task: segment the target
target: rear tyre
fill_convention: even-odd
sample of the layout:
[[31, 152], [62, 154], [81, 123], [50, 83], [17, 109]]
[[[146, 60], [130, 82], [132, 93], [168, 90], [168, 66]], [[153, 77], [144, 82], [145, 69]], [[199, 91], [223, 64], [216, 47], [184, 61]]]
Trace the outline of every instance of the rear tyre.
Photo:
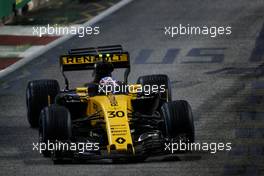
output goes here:
[[41, 112], [40, 119], [39, 138], [39, 142], [42, 143], [46, 144], [46, 150], [45, 150], [41, 153], [46, 157], [50, 156], [51, 152], [49, 151], [47, 147], [50, 143], [58, 141], [66, 141], [70, 140], [72, 135], [71, 118], [70, 113], [67, 108], [57, 105], [52, 105], [48, 107], [45, 107]]
[[190, 143], [194, 142], [195, 136], [194, 131], [194, 127], [193, 116], [191, 108], [188, 102], [184, 100], [177, 100], [179, 101], [175, 101], [164, 103], [162, 107], [161, 108], [161, 113], [164, 119], [164, 135], [170, 139], [178, 139], [183, 140], [186, 142]]
[[162, 85], [164, 85], [165, 92], [160, 92], [161, 104], [163, 104], [165, 102], [171, 101], [172, 99], [171, 88], [170, 81], [167, 75], [161, 74], [157, 74], [159, 75], [152, 75], [140, 76], [137, 81], [137, 83], [142, 85], [143, 86], [148, 85], [152, 86], [156, 85], [160, 87]]
[[[45, 107], [48, 106], [48, 101], [50, 100], [51, 105], [55, 101], [55, 97], [59, 92], [60, 90], [58, 82], [55, 80], [33, 80], [35, 81], [30, 81], [27, 86], [26, 93], [27, 113], [28, 121], [31, 127], [38, 127], [39, 123], [39, 118], [41, 110]], [[48, 96], [49, 97], [51, 98], [49, 100]]]

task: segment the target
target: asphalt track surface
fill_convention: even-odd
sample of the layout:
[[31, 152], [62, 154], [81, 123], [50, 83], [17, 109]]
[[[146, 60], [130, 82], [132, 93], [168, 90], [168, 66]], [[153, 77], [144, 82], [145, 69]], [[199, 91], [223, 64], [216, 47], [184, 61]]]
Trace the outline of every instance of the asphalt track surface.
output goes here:
[[[263, 123], [264, 111], [263, 105], [264, 85], [263, 74], [264, 76], [263, 60], [264, 30], [263, 26], [264, 12], [264, 1], [232, 0], [213, 1], [207, 0], [199, 0], [195, 1], [187, 0], [154, 0], [138, 0], [124, 7], [117, 12], [109, 16], [97, 24], [101, 27], [101, 35], [83, 38], [76, 37], [54, 48], [2, 80], [0, 90], [0, 175], [153, 175], [264, 175], [264, 164], [263, 160], [264, 150], [264, 127]], [[63, 80], [59, 70], [58, 56], [71, 48], [106, 45], [111, 44], [122, 44], [126, 50], [131, 52], [132, 72], [129, 78], [129, 82], [135, 82], [138, 76], [148, 74], [168, 74], [172, 82], [173, 90], [173, 99], [185, 99], [189, 101], [193, 109], [195, 117], [196, 138], [198, 142], [232, 142], [232, 148], [230, 152], [222, 151], [212, 154], [208, 152], [195, 152], [191, 154], [178, 156], [180, 158], [166, 159], [154, 158], [145, 163], [127, 164], [95, 163], [85, 164], [53, 165], [52, 161], [41, 156], [37, 152], [32, 150], [32, 143], [38, 141], [38, 135], [36, 130], [30, 128], [26, 119], [25, 88], [28, 80], [47, 78], [58, 79], [62, 86]], [[232, 35], [213, 38], [202, 36], [184, 36], [171, 38], [164, 35], [164, 26], [173, 26], [181, 23], [196, 26], [210, 25], [225, 26], [232, 26]], [[83, 72], [71, 73], [72, 86], [80, 85], [92, 79], [90, 73]], [[218, 55], [216, 60], [211, 56], [198, 56], [202, 54]]]

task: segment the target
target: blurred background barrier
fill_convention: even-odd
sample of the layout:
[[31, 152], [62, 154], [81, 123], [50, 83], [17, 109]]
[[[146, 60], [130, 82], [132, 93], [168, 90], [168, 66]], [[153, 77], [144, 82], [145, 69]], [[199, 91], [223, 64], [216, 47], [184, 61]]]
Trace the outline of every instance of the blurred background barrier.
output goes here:
[[0, 3], [0, 22], [3, 24], [7, 23], [12, 21], [14, 16], [21, 15], [29, 10], [34, 10], [40, 7], [46, 3], [47, 2], [49, 2], [49, 0], [1, 0]]
[[0, 3], [0, 17], [1, 21], [7, 20], [6, 19], [7, 17], [11, 16], [14, 10], [16, 2], [14, 1], [16, 0], [1, 0]]

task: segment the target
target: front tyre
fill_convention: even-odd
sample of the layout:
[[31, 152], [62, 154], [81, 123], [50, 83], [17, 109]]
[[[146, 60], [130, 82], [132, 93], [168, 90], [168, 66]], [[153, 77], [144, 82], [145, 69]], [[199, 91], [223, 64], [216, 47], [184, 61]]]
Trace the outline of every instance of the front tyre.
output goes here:
[[53, 142], [62, 141], [68, 141], [71, 139], [72, 133], [71, 118], [70, 113], [67, 108], [57, 105], [52, 105], [48, 107], [45, 107], [41, 112], [40, 119], [39, 138], [39, 142], [45, 144], [46, 148], [46, 150], [42, 151], [42, 154], [46, 157], [50, 156], [51, 152], [48, 149], [48, 145]]
[[164, 119], [164, 135], [170, 139], [178, 139], [183, 140], [189, 143], [190, 143], [194, 142], [195, 138], [193, 116], [191, 108], [188, 102], [184, 100], [177, 100], [179, 101], [175, 101], [164, 103], [162, 107], [161, 108], [161, 113]]

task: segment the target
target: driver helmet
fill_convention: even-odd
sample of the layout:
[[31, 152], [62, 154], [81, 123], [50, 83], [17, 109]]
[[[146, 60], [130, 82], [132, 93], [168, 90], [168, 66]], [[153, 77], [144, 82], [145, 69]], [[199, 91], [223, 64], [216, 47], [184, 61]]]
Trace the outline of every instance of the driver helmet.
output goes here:
[[99, 81], [99, 85], [101, 85], [105, 90], [105, 91], [109, 93], [110, 92], [115, 92], [115, 88], [117, 85], [117, 81], [115, 80], [111, 77], [104, 77]]

